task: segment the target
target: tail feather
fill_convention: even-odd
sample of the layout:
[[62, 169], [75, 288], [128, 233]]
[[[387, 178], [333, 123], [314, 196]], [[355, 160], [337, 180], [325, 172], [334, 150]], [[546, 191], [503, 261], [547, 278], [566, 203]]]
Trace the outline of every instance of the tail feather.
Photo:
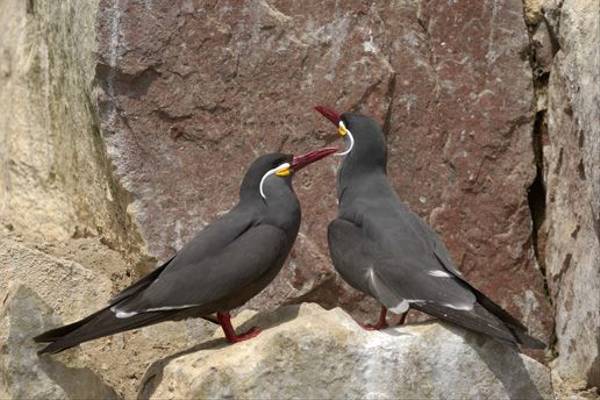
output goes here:
[[529, 335], [527, 327], [482, 293], [475, 289], [474, 290], [477, 300], [485, 309], [503, 322], [510, 330], [515, 337], [517, 342], [525, 348], [536, 349], [544, 349], [548, 346], [543, 342]]
[[484, 298], [483, 304], [475, 303], [472, 310], [459, 310], [440, 305], [433, 303], [428, 303], [420, 305], [416, 304], [411, 305], [414, 308], [436, 317], [442, 320], [446, 320], [470, 330], [481, 333], [494, 338], [502, 342], [514, 345], [519, 345], [525, 348], [538, 349], [543, 349], [547, 346], [542, 342], [528, 335], [526, 328], [498, 305], [482, 295]]
[[542, 350], [548, 347], [547, 344], [531, 336], [526, 332], [521, 331], [513, 329], [511, 329], [513, 333], [516, 337], [519, 344], [525, 348], [533, 349]]
[[170, 318], [176, 312], [159, 312], [139, 314], [128, 318], [118, 319], [108, 307], [82, 320], [69, 325], [46, 332], [33, 339], [37, 342], [51, 342], [50, 344], [38, 352], [38, 354], [49, 353], [57, 353], [87, 341], [125, 331], [161, 322]]
[[33, 338], [34, 341], [38, 343], [46, 343], [55, 341], [63, 337], [79, 328], [88, 322], [104, 310], [102, 310], [85, 318], [73, 323], [47, 331]]
[[529, 335], [527, 327], [488, 297], [462, 278], [460, 278], [465, 287], [475, 294], [477, 301], [487, 312], [496, 318], [510, 331], [514, 338], [514, 341], [525, 348], [534, 349], [544, 349], [548, 346], [543, 342]]
[[[110, 307], [132, 297], [142, 291], [156, 279], [173, 258], [125, 289], [111, 299], [108, 306], [78, 321], [43, 333], [34, 337], [34, 341], [40, 343], [52, 343], [38, 353], [55, 353], [69, 348], [83, 342], [91, 340], [96, 338], [162, 321], [166, 318], [165, 314], [171, 314], [169, 313], [149, 313], [125, 319], [117, 319], [110, 309]], [[158, 318], [157, 314], [161, 314], [161, 318]]]
[[501, 307], [482, 293], [475, 288], [471, 287], [471, 288], [474, 293], [479, 304], [481, 304], [484, 308], [497, 317], [505, 323], [513, 327], [518, 329], [527, 331], [527, 328], [518, 320], [511, 315]]
[[433, 303], [418, 304], [414, 303], [410, 306], [418, 310], [467, 329], [484, 334], [504, 342], [516, 344], [517, 340], [510, 330], [497, 318], [476, 302], [472, 310], [460, 310]]
[[204, 314], [201, 309], [193, 308], [182, 310], [178, 310], [142, 313], [126, 318], [117, 318], [110, 308], [117, 304], [122, 304], [132, 299], [155, 281], [172, 259], [172, 258], [165, 263], [121, 292], [111, 299], [108, 306], [78, 321], [43, 333], [35, 337], [34, 341], [40, 343], [51, 343], [37, 353], [39, 354], [59, 352], [75, 346], [81, 343], [105, 336], [162, 322], [167, 320], [185, 318], [189, 316], [199, 317], [211, 322], [218, 324], [217, 320], [209, 314], [215, 311], [210, 309]]

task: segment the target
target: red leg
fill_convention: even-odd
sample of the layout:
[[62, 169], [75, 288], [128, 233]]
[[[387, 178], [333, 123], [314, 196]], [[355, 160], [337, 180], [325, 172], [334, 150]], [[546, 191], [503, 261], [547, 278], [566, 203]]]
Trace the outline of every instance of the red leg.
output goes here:
[[376, 324], [361, 324], [362, 327], [367, 330], [380, 330], [385, 328], [389, 326], [388, 325], [386, 321], [387, 309], [385, 306], [382, 306], [380, 312], [379, 319]]
[[399, 326], [404, 324], [408, 314], [409, 310], [406, 311], [406, 312], [402, 314], [399, 321], [397, 325]]
[[230, 316], [228, 312], [217, 312], [217, 319], [223, 330], [226, 338], [230, 343], [235, 343], [250, 339], [256, 336], [261, 332], [258, 328], [254, 327], [245, 332], [240, 335], [237, 335], [232, 325], [230, 320]]

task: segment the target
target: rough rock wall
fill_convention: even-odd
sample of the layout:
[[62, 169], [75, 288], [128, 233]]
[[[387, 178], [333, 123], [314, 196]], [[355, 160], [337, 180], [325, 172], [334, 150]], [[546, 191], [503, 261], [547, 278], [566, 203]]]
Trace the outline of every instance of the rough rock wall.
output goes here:
[[538, 56], [536, 62], [540, 77], [538, 147], [542, 183], [539, 188], [543, 197], [545, 211], [540, 216], [538, 234], [538, 252], [547, 272], [548, 287], [552, 298], [556, 316], [555, 347], [557, 358], [554, 362], [555, 370], [561, 378], [574, 387], [600, 387], [600, 4], [596, 1], [544, 1], [533, 26]]
[[126, 212], [129, 200], [113, 177], [97, 121], [95, 94], [91, 92], [95, 69], [97, 1], [68, 0], [64, 1], [40, 0], [33, 1], [5, 0], [0, 3], [0, 22], [2, 29], [0, 44], [0, 153], [0, 218], [19, 232], [35, 240], [64, 240], [75, 237], [100, 235], [107, 244], [128, 252], [135, 252], [140, 242]]
[[[137, 382], [149, 364], [161, 354], [171, 354], [204, 336], [202, 323], [164, 324], [140, 332], [129, 332], [93, 342], [65, 355], [49, 359], [39, 359], [35, 352], [40, 348], [30, 339], [42, 331], [76, 320], [101, 307], [119, 289], [132, 281], [134, 265], [145, 260], [141, 247], [141, 238], [127, 213], [130, 198], [114, 177], [99, 127], [94, 88], [97, 40], [95, 35], [99, 2], [92, 0], [0, 0], [0, 177], [0, 398], [112, 398], [117, 396], [133, 398], [137, 389]], [[114, 364], [128, 368], [111, 368]]]
[[[479, 287], [526, 322], [539, 337], [549, 337], [556, 309], [556, 371], [580, 387], [598, 384], [598, 264], [599, 161], [597, 52], [598, 4], [591, 1], [525, 1], [525, 25], [520, 1], [444, 2], [433, 1], [329, 2], [264, 1], [235, 2], [99, 0], [33, 1], [2, 0], [0, 8], [0, 120], [0, 220], [38, 250], [78, 262], [113, 282], [113, 292], [131, 280], [129, 269], [149, 256], [166, 259], [199, 229], [234, 204], [242, 171], [257, 154], [276, 149], [297, 153], [323, 144], [333, 129], [309, 108], [318, 103], [372, 114], [383, 123], [389, 144], [389, 172], [400, 195], [441, 233], [461, 270]], [[325, 238], [326, 224], [335, 215], [334, 178], [337, 161], [329, 160], [304, 171], [294, 182], [306, 216], [290, 261], [276, 282], [251, 305], [261, 308], [310, 299], [330, 307], [339, 304], [359, 315], [373, 313], [376, 306], [340, 283], [330, 265]], [[170, 326], [126, 334], [83, 348], [83, 364], [100, 375], [121, 394], [131, 395], [147, 361], [201, 338], [203, 327], [186, 326], [186, 333]], [[34, 284], [26, 282], [13, 287], [2, 323], [10, 323], [11, 310], [21, 310], [39, 302], [22, 300]], [[65, 296], [34, 279], [35, 293], [46, 304], [58, 304]], [[131, 371], [104, 368], [93, 359], [111, 364], [133, 359]], [[119, 250], [131, 263], [111, 258], [109, 247]], [[59, 311], [63, 323], [80, 316]], [[148, 337], [165, 337], [149, 348]], [[122, 359], [109, 358], [116, 346]], [[2, 270], [1, 287], [8, 275]], [[550, 278], [545, 286], [542, 271]]]
[[[549, 337], [553, 318], [531, 245], [531, 222], [526, 193], [535, 176], [531, 134], [534, 121], [533, 86], [528, 56], [528, 37], [520, 1], [483, 1], [475, 8], [471, 2], [248, 1], [201, 2], [193, 1], [102, 1], [99, 19], [100, 61], [96, 72], [104, 90], [101, 99], [101, 119], [108, 151], [120, 181], [134, 196], [133, 213], [151, 254], [164, 260], [209, 221], [235, 203], [241, 174], [255, 155], [277, 149], [297, 153], [322, 144], [325, 136], [334, 132], [310, 107], [323, 102], [342, 110], [357, 110], [376, 116], [384, 125], [389, 144], [390, 174], [401, 196], [442, 233], [460, 268], [474, 283], [525, 321], [540, 336]], [[335, 216], [335, 160], [330, 160], [306, 170], [294, 183], [305, 210], [300, 237], [288, 265], [272, 287], [252, 304], [262, 306], [289, 301], [309, 300], [372, 312], [376, 308], [336, 280], [329, 261], [325, 237], [327, 223]]]
[[43, 331], [77, 320], [105, 306], [106, 302], [125, 279], [119, 277], [128, 265], [117, 252], [109, 250], [94, 238], [71, 239], [66, 245], [46, 243], [33, 246], [27, 241], [13, 234], [8, 237], [0, 236], [0, 340], [0, 399], [101, 398], [134, 398], [139, 381], [150, 364], [158, 358], [168, 356], [195, 344], [215, 328], [200, 320], [160, 324], [142, 330], [126, 332], [86, 343], [70, 351], [47, 357], [38, 357], [36, 352], [41, 347], [31, 339]]

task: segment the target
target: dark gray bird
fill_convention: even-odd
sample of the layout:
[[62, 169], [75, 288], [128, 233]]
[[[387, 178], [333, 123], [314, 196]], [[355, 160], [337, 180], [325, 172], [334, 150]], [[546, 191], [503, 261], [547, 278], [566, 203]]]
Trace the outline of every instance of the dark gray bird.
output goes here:
[[[241, 184], [239, 202], [231, 211], [200, 232], [170, 260], [120, 293], [110, 301], [107, 307], [77, 322], [44, 333], [33, 339], [37, 342], [50, 342], [38, 353], [56, 353], [86, 341], [120, 332], [145, 326], [168, 320], [176, 320], [192, 317], [202, 317], [220, 324], [228, 341], [234, 343], [256, 336], [260, 331], [254, 328], [238, 336], [231, 324], [229, 311], [242, 305], [265, 288], [279, 272], [297, 236], [301, 218], [300, 205], [292, 187], [292, 174], [307, 165], [332, 154], [336, 149], [326, 148], [298, 156], [276, 153], [262, 156], [252, 163]], [[216, 320], [210, 317], [214, 312], [217, 316]]]
[[403, 315], [402, 323], [409, 309], [415, 309], [471, 330], [485, 334], [505, 343], [532, 348], [544, 348], [545, 344], [528, 335], [526, 327], [466, 281], [454, 265], [448, 251], [436, 233], [401, 201], [387, 179], [385, 138], [379, 126], [373, 119], [358, 114], [348, 113], [340, 114], [328, 108], [320, 106], [315, 108], [338, 127], [338, 133], [347, 139], [347, 148], [341, 154], [345, 155], [337, 179], [337, 193], [339, 201], [338, 218], [331, 222], [328, 229], [329, 248], [335, 268], [346, 281], [355, 288], [377, 299], [383, 305], [378, 324], [364, 326], [368, 329], [380, 329], [386, 326], [386, 310]]

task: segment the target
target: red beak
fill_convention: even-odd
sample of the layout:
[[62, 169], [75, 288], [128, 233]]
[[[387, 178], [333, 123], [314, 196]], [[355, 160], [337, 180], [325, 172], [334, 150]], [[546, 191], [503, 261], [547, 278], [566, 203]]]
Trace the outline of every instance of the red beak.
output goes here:
[[338, 148], [329, 147], [309, 152], [302, 155], [294, 156], [291, 165], [291, 170], [297, 171], [310, 164], [328, 156], [338, 151]]
[[330, 108], [323, 106], [316, 106], [315, 109], [317, 111], [332, 122], [336, 127], [338, 126], [341, 119], [340, 114], [338, 113], [334, 110]]

